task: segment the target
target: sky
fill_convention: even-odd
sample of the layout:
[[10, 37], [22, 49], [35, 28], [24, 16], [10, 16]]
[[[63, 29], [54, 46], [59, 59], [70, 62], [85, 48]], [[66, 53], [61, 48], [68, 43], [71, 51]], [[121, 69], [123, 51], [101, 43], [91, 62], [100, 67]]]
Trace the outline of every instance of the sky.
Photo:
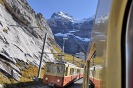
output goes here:
[[74, 18], [79, 20], [84, 18], [88, 18], [95, 15], [97, 6], [98, 0], [27, 0], [27, 1], [32, 8], [33, 8], [36, 13], [42, 13], [44, 17], [44, 18], [49, 19], [52, 15], [54, 12], [58, 12], [61, 11], [70, 15], [74, 17]]

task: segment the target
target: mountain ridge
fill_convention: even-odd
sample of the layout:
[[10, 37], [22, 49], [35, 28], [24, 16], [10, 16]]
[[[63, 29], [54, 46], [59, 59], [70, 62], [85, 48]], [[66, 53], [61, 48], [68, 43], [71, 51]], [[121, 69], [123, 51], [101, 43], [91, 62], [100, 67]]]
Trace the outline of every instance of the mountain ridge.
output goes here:
[[[53, 13], [50, 19], [47, 19], [47, 22], [50, 27], [51, 28], [53, 33], [55, 37], [55, 39], [60, 46], [61, 47], [63, 47], [63, 37], [69, 37], [67, 41], [65, 41], [66, 45], [64, 46], [66, 47], [65, 52], [70, 54], [74, 54], [80, 52], [80, 51], [83, 52], [87, 52], [87, 50], [90, 39], [91, 32], [94, 19], [94, 16], [93, 16], [89, 18], [85, 18], [81, 20], [77, 20], [72, 16], [66, 13], [60, 12], [62, 11]], [[64, 16], [63, 16], [64, 14], [66, 15]], [[73, 48], [71, 47], [74, 46]], [[62, 15], [60, 15], [61, 13]], [[70, 43], [71, 41], [71, 45]], [[84, 46], [84, 50], [83, 48]], [[80, 43], [82, 44], [79, 44]]]

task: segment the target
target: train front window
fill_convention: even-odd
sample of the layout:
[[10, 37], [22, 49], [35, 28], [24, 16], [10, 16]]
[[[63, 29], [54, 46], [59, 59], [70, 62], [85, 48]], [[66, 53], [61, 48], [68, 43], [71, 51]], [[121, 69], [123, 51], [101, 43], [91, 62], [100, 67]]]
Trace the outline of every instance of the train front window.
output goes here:
[[64, 69], [64, 66], [63, 65], [55, 64], [47, 64], [46, 67], [46, 72], [52, 74], [58, 74], [56, 75], [65, 74], [63, 73]]
[[63, 74], [63, 66], [57, 66], [57, 74]]
[[57, 66], [53, 65], [52, 66], [52, 73], [56, 73], [57, 69]]
[[47, 65], [47, 72], [51, 72], [51, 65]]
[[46, 68], [47, 66], [47, 73], [56, 73], [57, 69], [57, 66], [49, 64], [47, 64]]

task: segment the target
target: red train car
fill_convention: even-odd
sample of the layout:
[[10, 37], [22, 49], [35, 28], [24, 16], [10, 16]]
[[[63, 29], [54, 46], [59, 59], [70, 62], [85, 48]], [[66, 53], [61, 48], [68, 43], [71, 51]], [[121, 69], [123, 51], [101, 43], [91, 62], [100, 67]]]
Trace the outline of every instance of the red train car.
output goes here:
[[64, 63], [58, 62], [57, 63], [51, 62], [46, 62], [45, 71], [45, 73], [43, 79], [43, 83], [49, 86], [54, 86], [59, 87], [61, 88], [66, 86], [78, 79], [82, 78], [83, 76], [83, 68], [77, 67], [77, 66], [67, 62], [67, 63], [62, 62]]

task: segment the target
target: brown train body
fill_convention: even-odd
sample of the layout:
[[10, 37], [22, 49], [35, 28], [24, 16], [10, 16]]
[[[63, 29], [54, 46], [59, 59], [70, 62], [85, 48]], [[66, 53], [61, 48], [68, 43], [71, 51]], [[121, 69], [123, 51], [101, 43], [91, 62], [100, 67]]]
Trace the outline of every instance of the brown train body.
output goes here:
[[47, 62], [46, 64], [44, 77], [43, 78], [43, 82], [45, 85], [52, 86], [60, 87], [61, 88], [66, 86], [73, 82], [75, 82], [73, 81], [79, 79], [83, 77], [83, 68], [81, 68], [69, 63], [59, 63]]

